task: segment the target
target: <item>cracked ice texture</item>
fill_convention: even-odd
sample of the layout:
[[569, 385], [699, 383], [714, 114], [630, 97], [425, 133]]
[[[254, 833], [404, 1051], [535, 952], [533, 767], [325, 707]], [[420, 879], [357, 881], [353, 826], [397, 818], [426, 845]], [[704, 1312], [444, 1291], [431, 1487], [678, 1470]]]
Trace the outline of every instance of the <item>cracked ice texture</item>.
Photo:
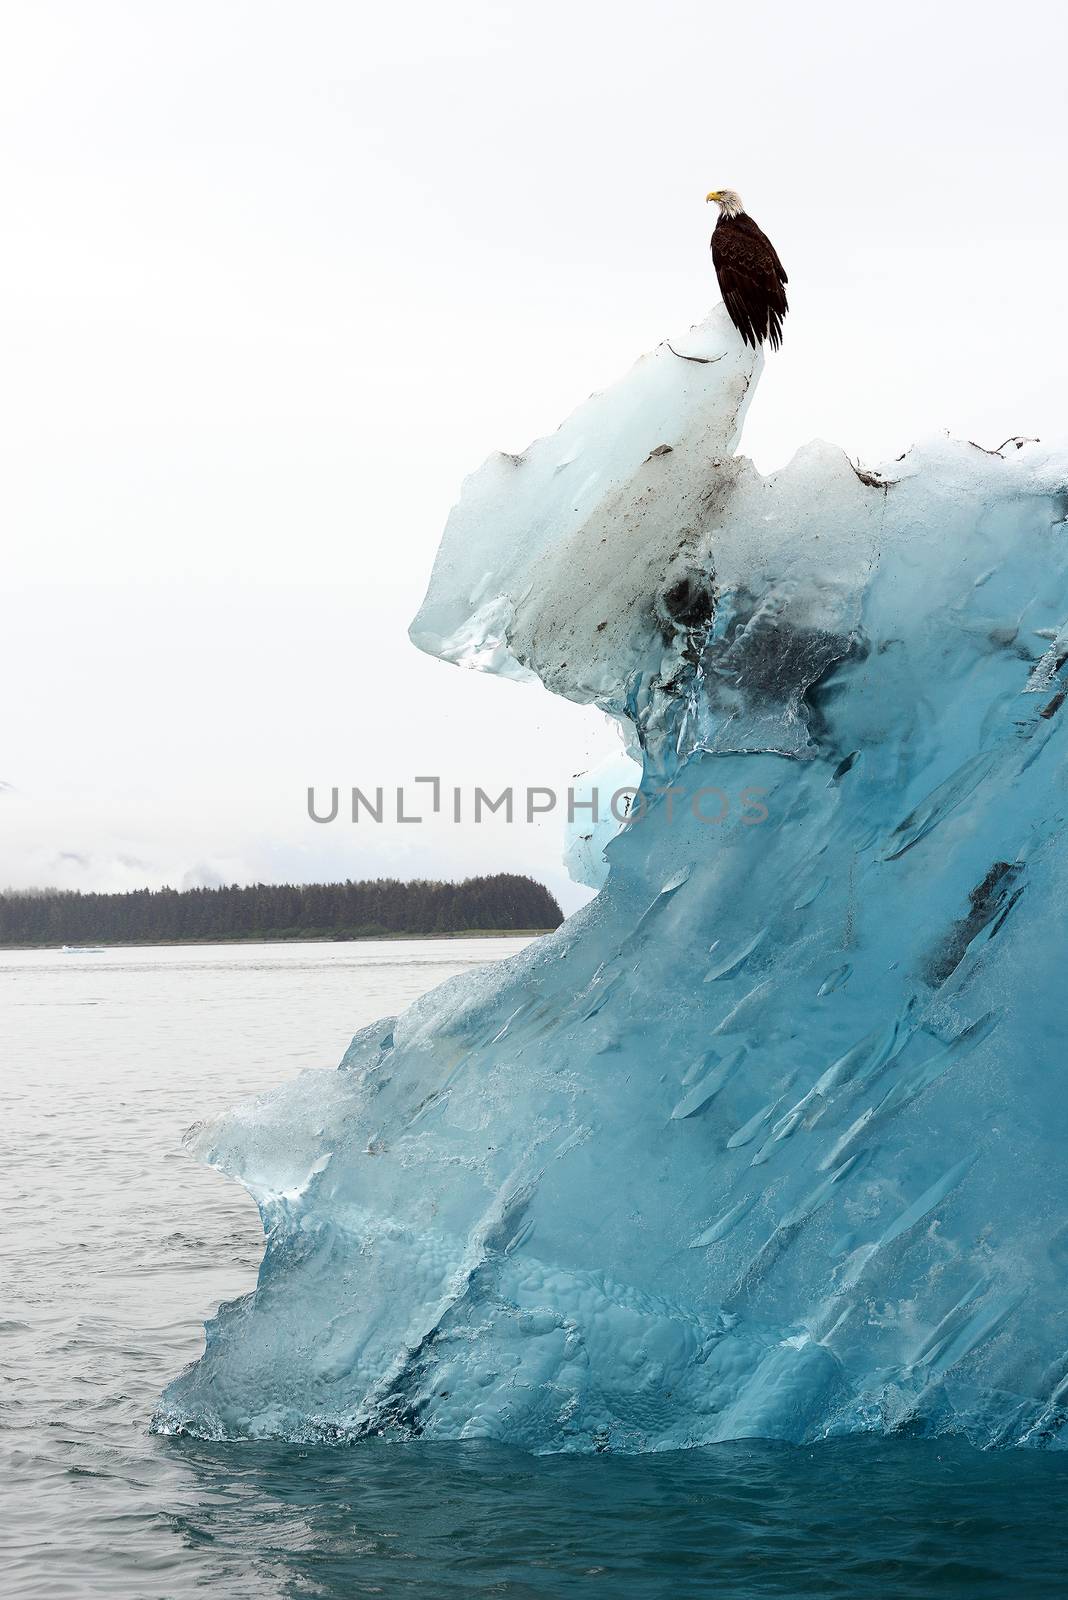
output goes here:
[[[542, 681], [619, 719], [644, 766], [644, 813], [609, 844], [606, 887], [580, 914], [509, 961], [452, 981], [355, 1039], [336, 1073], [310, 1072], [196, 1133], [199, 1155], [244, 1183], [260, 1204], [267, 1242], [257, 1290], [208, 1323], [206, 1354], [166, 1390], [155, 1426], [213, 1436], [495, 1438], [538, 1450], [661, 1449], [750, 1435], [805, 1441], [856, 1430], [957, 1430], [979, 1444], [1063, 1444], [1068, 1435], [1066, 983], [1066, 777], [1062, 666], [1068, 654], [1068, 455], [1032, 445], [1005, 458], [946, 439], [913, 450], [868, 484], [836, 447], [814, 443], [769, 478], [732, 453], [760, 361], [742, 347], [719, 309], [684, 340], [660, 348], [521, 458], [493, 457], [467, 484], [449, 522], [413, 639], [447, 660]], [[703, 788], [729, 797], [722, 823], [699, 822], [690, 802]]]

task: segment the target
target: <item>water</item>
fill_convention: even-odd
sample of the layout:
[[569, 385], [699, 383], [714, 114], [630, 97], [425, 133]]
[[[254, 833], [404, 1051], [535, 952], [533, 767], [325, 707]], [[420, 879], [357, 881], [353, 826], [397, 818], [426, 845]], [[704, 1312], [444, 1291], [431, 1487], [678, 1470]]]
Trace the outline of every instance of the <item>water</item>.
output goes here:
[[204, 947], [72, 954], [0, 951], [0, 1046], [5, 1096], [0, 1152], [0, 1595], [18, 1597], [98, 1596], [182, 1600], [216, 1586], [229, 1597], [404, 1595], [607, 1596], [850, 1596], [1065, 1596], [1067, 1456], [980, 1455], [950, 1442], [853, 1440], [808, 1451], [755, 1442], [646, 1458], [534, 1459], [495, 1445], [365, 1445], [343, 1450], [212, 1444], [150, 1437], [146, 1424], [161, 1386], [202, 1348], [201, 1323], [218, 1302], [251, 1289], [262, 1242], [254, 1206], [240, 1190], [185, 1158], [179, 1139], [186, 1124], [307, 1067], [335, 1065], [355, 1028], [397, 1009], [446, 976], [516, 949], [521, 941], [499, 939], [334, 945]]

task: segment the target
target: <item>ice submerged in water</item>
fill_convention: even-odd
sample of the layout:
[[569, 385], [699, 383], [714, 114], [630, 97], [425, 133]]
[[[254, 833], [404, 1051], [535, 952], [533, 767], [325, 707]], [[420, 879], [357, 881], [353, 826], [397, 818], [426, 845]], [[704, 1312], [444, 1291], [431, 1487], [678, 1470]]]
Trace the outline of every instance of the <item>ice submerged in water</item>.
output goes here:
[[449, 981], [403, 1014], [358, 1034], [337, 1072], [308, 1072], [196, 1134], [199, 1156], [243, 1183], [259, 1202], [267, 1241], [257, 1289], [208, 1323], [206, 1353], [165, 1391], [154, 1426], [216, 1438], [492, 1437], [539, 1451], [658, 1450], [751, 1435], [802, 1441], [862, 1430], [958, 1431], [979, 1445], [1063, 1444], [1068, 1437], [1066, 981], [1066, 778], [1062, 666], [1068, 654], [1068, 454], [937, 441], [876, 473], [858, 473], [839, 449], [815, 443], [769, 478], [732, 453], [758, 366], [718, 310], [685, 340], [662, 346], [521, 457], [496, 456], [468, 481], [449, 522], [413, 639], [425, 650], [472, 667], [525, 677], [618, 718], [643, 766], [643, 794], [609, 850], [606, 886], [584, 911], [510, 960]]

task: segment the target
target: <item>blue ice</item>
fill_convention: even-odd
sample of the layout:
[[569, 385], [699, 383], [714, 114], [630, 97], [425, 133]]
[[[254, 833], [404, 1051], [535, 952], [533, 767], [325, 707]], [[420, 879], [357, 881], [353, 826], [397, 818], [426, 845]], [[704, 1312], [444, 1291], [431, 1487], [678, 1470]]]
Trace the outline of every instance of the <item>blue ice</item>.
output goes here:
[[838, 447], [812, 443], [768, 478], [734, 451], [760, 366], [717, 309], [703, 325], [651, 354], [521, 457], [495, 456], [463, 486], [411, 636], [421, 648], [462, 665], [541, 681], [617, 720], [643, 788], [627, 822], [586, 831], [584, 867], [607, 877], [595, 901], [513, 959], [453, 980], [356, 1037], [336, 1072], [308, 1072], [193, 1134], [199, 1157], [245, 1184], [260, 1208], [267, 1243], [256, 1292], [218, 1309], [202, 1357], [167, 1388], [154, 1426], [211, 1438], [498, 1438], [537, 1451], [648, 1451], [757, 1435], [800, 1442], [860, 1431], [957, 1432], [980, 1446], [1064, 1444], [1068, 1399], [1068, 1093], [1065, 662], [1068, 657], [1068, 453], [1030, 444], [996, 453], [942, 438], [876, 471], [858, 471]]

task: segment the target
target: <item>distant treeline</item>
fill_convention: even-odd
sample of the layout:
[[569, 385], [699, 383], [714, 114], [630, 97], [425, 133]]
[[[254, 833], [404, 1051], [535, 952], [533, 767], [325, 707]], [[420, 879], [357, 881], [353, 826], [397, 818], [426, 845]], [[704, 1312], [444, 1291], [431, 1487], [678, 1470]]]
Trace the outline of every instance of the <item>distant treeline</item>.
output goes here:
[[556, 928], [564, 918], [558, 902], [544, 886], [523, 875], [497, 874], [456, 882], [379, 879], [308, 885], [264, 884], [183, 890], [138, 890], [122, 893], [86, 893], [48, 889], [0, 894], [0, 946], [124, 944], [277, 939], [348, 939]]

